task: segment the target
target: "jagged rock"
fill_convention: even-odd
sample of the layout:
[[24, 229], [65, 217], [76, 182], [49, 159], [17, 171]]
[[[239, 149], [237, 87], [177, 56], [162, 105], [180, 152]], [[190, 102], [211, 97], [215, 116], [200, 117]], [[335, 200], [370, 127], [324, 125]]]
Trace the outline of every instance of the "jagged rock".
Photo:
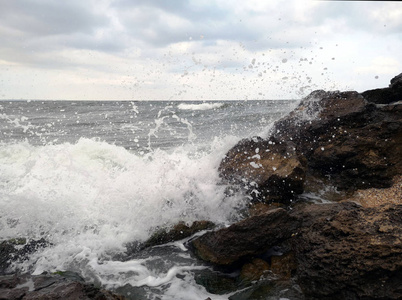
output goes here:
[[294, 144], [287, 141], [266, 140], [257, 137], [250, 139], [245, 139], [240, 142], [226, 154], [219, 167], [220, 174], [226, 183], [234, 184], [243, 186], [254, 199], [265, 202], [289, 202], [294, 196], [303, 192], [303, 185], [305, 178], [305, 163], [304, 159], [296, 154]]
[[301, 102], [299, 106], [291, 114], [275, 123], [271, 135], [278, 140], [284, 142], [291, 140], [296, 146], [298, 154], [306, 157], [308, 167], [307, 172], [323, 177], [330, 177], [331, 182], [340, 189], [353, 191], [357, 189], [376, 187], [389, 187], [392, 183], [392, 178], [402, 172], [402, 161], [399, 156], [402, 151], [402, 103], [397, 103], [379, 106], [368, 103], [358, 92], [333, 92], [315, 91]]
[[44, 299], [51, 300], [55, 299], [72, 300], [80, 299], [119, 300], [125, 300], [123, 296], [116, 295], [110, 292], [82, 282], [70, 280], [58, 275], [39, 275], [35, 276], [27, 274], [19, 275], [0, 276], [0, 299], [5, 300], [35, 300]]
[[[402, 205], [391, 207], [364, 208], [348, 203], [342, 204], [322, 205], [317, 212], [313, 206], [299, 216], [312, 219], [305, 224], [304, 223], [292, 242], [298, 265], [297, 272], [298, 281], [308, 299], [402, 299]], [[333, 209], [335, 213], [327, 213]]]
[[[205, 234], [192, 242], [198, 256], [210, 262], [222, 265], [232, 264], [246, 258], [258, 257], [274, 246], [291, 250], [284, 254], [284, 265], [288, 264], [288, 276], [295, 274], [298, 282], [308, 299], [400, 299], [402, 295], [402, 205], [365, 208], [350, 202], [321, 205], [297, 205], [289, 212], [279, 208], [244, 220], [227, 228]], [[274, 270], [277, 263], [272, 255], [271, 264], [274, 259]]]
[[290, 238], [295, 231], [299, 226], [299, 220], [290, 216], [283, 208], [278, 208], [246, 219], [230, 226], [214, 232], [209, 232], [191, 242], [195, 248], [198, 255], [203, 259], [210, 262], [221, 265], [229, 265], [234, 263], [245, 257], [259, 255], [264, 253], [274, 246]]
[[[254, 200], [266, 202], [287, 202], [297, 195], [303, 192], [306, 177], [311, 175], [323, 178], [329, 178], [333, 184], [341, 190], [353, 192], [358, 189], [390, 187], [394, 175], [402, 173], [402, 161], [400, 157], [402, 150], [402, 101], [384, 105], [376, 105], [367, 101], [362, 95], [355, 91], [343, 92], [327, 92], [320, 90], [313, 92], [303, 100], [293, 112], [275, 123], [268, 138], [264, 139], [258, 137], [242, 140], [226, 154], [219, 167], [219, 172], [225, 183], [243, 186]], [[394, 90], [402, 85], [400, 75], [391, 83]]]
[[179, 240], [183, 239], [192, 235], [200, 231], [205, 230], [211, 229], [215, 227], [215, 223], [208, 221], [202, 220], [200, 221], [195, 221], [189, 226], [182, 222], [177, 224], [170, 229], [163, 228], [155, 232], [149, 239], [139, 246], [140, 249], [144, 249], [153, 246], [160, 245]]
[[370, 102], [377, 104], [388, 104], [393, 102], [402, 101], [402, 73], [390, 80], [390, 84], [388, 88], [382, 88], [370, 90], [363, 92], [362, 95]]

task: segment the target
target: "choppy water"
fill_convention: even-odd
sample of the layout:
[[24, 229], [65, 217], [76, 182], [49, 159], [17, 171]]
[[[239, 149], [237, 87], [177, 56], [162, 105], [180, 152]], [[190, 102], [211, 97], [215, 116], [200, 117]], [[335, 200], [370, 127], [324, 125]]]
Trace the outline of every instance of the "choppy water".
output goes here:
[[[239, 210], [247, 200], [241, 195], [225, 196], [225, 186], [220, 183], [217, 168], [225, 153], [242, 138], [257, 135], [266, 135], [272, 123], [295, 107], [298, 101], [276, 101], [188, 102], [172, 102], [156, 101], [150, 102], [44, 101], [1, 101], [0, 107], [0, 240], [18, 237], [33, 239], [44, 238], [53, 245], [38, 252], [14, 267], [39, 274], [44, 271], [69, 270], [78, 272], [88, 280], [120, 292], [133, 299], [226, 299], [249, 299], [238, 291], [215, 296], [198, 283], [199, 272], [207, 268], [184, 247], [183, 241], [149, 249], [131, 257], [124, 257], [127, 243], [146, 240], [156, 228], [169, 226], [181, 221], [190, 223], [196, 220], [209, 220], [221, 225], [227, 225], [237, 220]], [[279, 292], [273, 299], [280, 299]]]

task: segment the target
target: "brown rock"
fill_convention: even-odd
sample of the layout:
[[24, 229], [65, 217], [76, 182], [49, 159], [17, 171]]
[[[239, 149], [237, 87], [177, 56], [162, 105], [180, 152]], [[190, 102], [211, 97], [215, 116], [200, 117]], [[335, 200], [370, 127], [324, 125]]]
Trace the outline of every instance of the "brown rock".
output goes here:
[[402, 280], [402, 205], [391, 206], [384, 206], [373, 208], [364, 208], [352, 203], [341, 203], [343, 204], [313, 205], [292, 214], [304, 219], [301, 229], [291, 242], [296, 256], [298, 282], [309, 299], [402, 299], [402, 294], [401, 284]]
[[160, 245], [179, 240], [183, 239], [203, 230], [211, 229], [216, 225], [209, 221], [197, 221], [193, 222], [190, 226], [187, 225], [183, 222], [176, 224], [173, 228], [169, 229], [162, 229], [156, 232], [143, 244], [141, 248], [145, 248]]
[[245, 257], [258, 255], [264, 253], [274, 246], [290, 238], [299, 225], [299, 220], [290, 216], [285, 209], [278, 208], [259, 215], [254, 216], [234, 224], [229, 227], [213, 232], [209, 232], [191, 242], [197, 253], [202, 259], [216, 264], [225, 265], [230, 265]]
[[297, 269], [297, 265], [295, 257], [293, 252], [288, 252], [280, 256], [276, 256], [276, 255], [271, 257], [271, 261], [270, 270], [281, 279], [290, 280], [294, 274], [295, 274]]
[[[281, 208], [248, 218], [227, 228], [205, 234], [192, 242], [200, 258], [216, 264], [229, 265], [247, 258], [260, 256], [275, 246], [285, 249], [292, 249], [281, 256], [271, 256], [271, 271], [283, 278], [288, 278], [294, 275], [308, 299], [402, 299], [402, 205], [384, 206], [365, 208], [351, 202], [320, 205], [310, 205], [304, 204], [296, 205], [289, 213]], [[260, 270], [254, 266], [246, 266], [244, 272], [250, 269]]]
[[261, 138], [255, 137], [255, 138], [243, 140], [226, 154], [219, 167], [219, 171], [222, 178], [228, 183], [242, 185], [250, 194], [256, 200], [267, 202], [277, 201], [278, 202], [287, 202], [292, 199], [295, 195], [302, 193], [305, 174], [304, 160], [300, 157], [296, 155], [296, 150], [293, 144], [289, 142], [280, 142], [273, 140], [262, 140]]
[[402, 173], [402, 161], [399, 156], [402, 151], [402, 103], [397, 103], [379, 106], [368, 103], [358, 92], [332, 92], [316, 91], [304, 99], [296, 109], [288, 116], [276, 122], [273, 128], [273, 137], [280, 141], [292, 140], [296, 146], [298, 154], [306, 156], [309, 174], [324, 177], [330, 177], [332, 184], [343, 190], [353, 191], [359, 189], [375, 187], [389, 187], [394, 176]]
[[258, 280], [263, 276], [269, 273], [270, 267], [269, 263], [261, 259], [257, 258], [250, 263], [243, 265], [240, 276], [242, 280], [247, 281], [253, 281]]
[[376, 188], [362, 190], [358, 190], [354, 195], [343, 201], [351, 201], [356, 202], [360, 204], [364, 207], [375, 207], [386, 204], [402, 204], [402, 175], [394, 177], [393, 184], [390, 188], [374, 189]]

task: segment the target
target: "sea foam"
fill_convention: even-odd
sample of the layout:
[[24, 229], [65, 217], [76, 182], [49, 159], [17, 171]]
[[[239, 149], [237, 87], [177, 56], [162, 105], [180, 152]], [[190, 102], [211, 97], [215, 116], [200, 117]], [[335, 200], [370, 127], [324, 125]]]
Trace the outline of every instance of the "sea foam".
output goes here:
[[26, 237], [33, 239], [44, 238], [54, 245], [40, 252], [29, 261], [24, 264], [24, 268], [34, 267], [36, 274], [45, 270], [70, 269], [75, 265], [80, 268], [90, 260], [99, 258], [108, 253], [125, 251], [125, 243], [146, 239], [155, 228], [172, 225], [180, 221], [190, 222], [203, 219], [219, 223], [231, 222], [236, 208], [244, 201], [240, 197], [236, 199], [226, 199], [224, 191], [225, 187], [219, 184], [217, 165], [231, 142], [218, 140], [213, 143], [214, 151], [194, 155], [190, 145], [179, 147], [170, 152], [155, 150], [142, 156], [117, 146], [93, 139], [81, 138], [76, 144], [67, 143], [56, 145], [33, 146], [25, 142], [14, 144], [0, 144], [0, 175], [1, 182], [0, 201], [2, 209], [0, 216], [0, 234], [3, 238]]
[[182, 103], [178, 105], [178, 108], [182, 110], [205, 110], [216, 109], [221, 107], [224, 106], [224, 103], [206, 103], [196, 104]]

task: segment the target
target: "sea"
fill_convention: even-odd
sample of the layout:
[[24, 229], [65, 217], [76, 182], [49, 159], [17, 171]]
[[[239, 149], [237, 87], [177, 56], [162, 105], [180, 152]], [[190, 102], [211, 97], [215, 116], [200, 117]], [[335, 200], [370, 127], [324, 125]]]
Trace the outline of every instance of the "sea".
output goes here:
[[[198, 220], [212, 221], [219, 227], [225, 227], [239, 220], [249, 199], [240, 192], [229, 194], [218, 173], [218, 166], [229, 149], [242, 139], [257, 136], [267, 136], [273, 123], [296, 107], [299, 100], [226, 101], [76, 101], [2, 100], [0, 106], [0, 240], [23, 238], [30, 240], [44, 239], [49, 245], [31, 254], [26, 260], [14, 262], [12, 266], [15, 270], [37, 274], [45, 272], [71, 272], [100, 287], [110, 289], [131, 299], [259, 299], [250, 292], [250, 287], [214, 289], [204, 283], [220, 272], [196, 258], [186, 245], [189, 238], [139, 251], [128, 251], [128, 245], [144, 242], [157, 230], [170, 227], [180, 222], [191, 223]], [[267, 299], [292, 299], [292, 293], [286, 288], [276, 287]]]

